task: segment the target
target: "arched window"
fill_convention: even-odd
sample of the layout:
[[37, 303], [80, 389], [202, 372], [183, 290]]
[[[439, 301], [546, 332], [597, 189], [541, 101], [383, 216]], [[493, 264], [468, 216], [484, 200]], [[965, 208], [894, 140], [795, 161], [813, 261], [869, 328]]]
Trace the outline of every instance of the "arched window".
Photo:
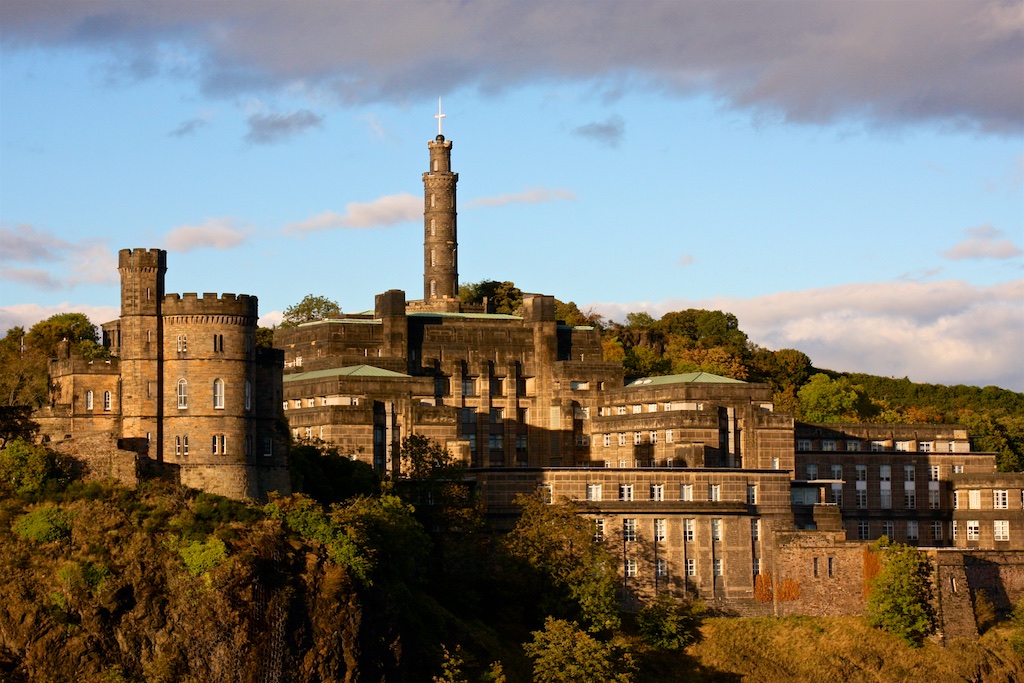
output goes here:
[[431, 235], [431, 236], [435, 236], [436, 234], [436, 223], [435, 219], [431, 219], [430, 229]]
[[189, 453], [189, 439], [187, 435], [183, 437], [183, 455], [188, 457]]
[[181, 453], [181, 437], [176, 435], [175, 440], [175, 455], [180, 457]]
[[178, 380], [177, 385], [177, 407], [180, 409], [185, 409], [188, 407], [187, 382], [184, 378]]
[[251, 402], [252, 394], [251, 385], [251, 381], [247, 379], [245, 383], [245, 410], [251, 410]]
[[433, 171], [437, 171], [439, 168], [439, 162], [437, 159], [433, 160]]
[[435, 194], [432, 193], [430, 196], [430, 205], [432, 208], [435, 207], [436, 202], [435, 201]]
[[104, 411], [110, 411], [112, 406], [111, 397], [111, 391], [105, 391], [103, 399]]
[[432, 298], [436, 297], [436, 281], [431, 279], [430, 284], [430, 295]]
[[430, 265], [432, 266], [436, 266], [436, 257], [435, 250], [431, 248], [430, 255]]
[[224, 409], [224, 401], [225, 385], [223, 380], [218, 378], [214, 382], [213, 386], [214, 408], [217, 409]]
[[93, 410], [94, 406], [94, 392], [91, 390], [87, 390], [85, 396], [85, 404], [86, 410]]

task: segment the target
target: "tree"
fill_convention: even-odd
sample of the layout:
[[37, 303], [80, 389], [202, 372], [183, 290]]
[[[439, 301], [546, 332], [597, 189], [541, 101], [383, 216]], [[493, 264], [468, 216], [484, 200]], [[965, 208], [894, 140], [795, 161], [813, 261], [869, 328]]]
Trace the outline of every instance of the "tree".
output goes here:
[[6, 406], [0, 405], [0, 449], [17, 438], [30, 442], [39, 429], [39, 425], [31, 419], [31, 406]]
[[380, 494], [380, 478], [370, 465], [341, 454], [337, 448], [323, 442], [305, 443], [293, 444], [289, 451], [289, 468], [294, 490], [305, 493], [323, 505], [338, 503], [358, 495], [370, 496]]
[[273, 348], [274, 328], [262, 327], [258, 327], [256, 333], [256, 349], [268, 349]]
[[538, 496], [520, 495], [514, 500], [521, 509], [521, 516], [505, 540], [505, 546], [510, 555], [524, 565], [524, 573], [535, 575], [531, 582], [540, 592], [539, 601], [547, 613], [582, 619], [592, 632], [619, 627], [619, 620], [615, 591], [618, 581], [615, 558], [599, 543], [594, 541], [594, 522], [580, 515], [578, 507], [569, 502], [550, 504], [543, 502]]
[[667, 650], [675, 650], [683, 648], [696, 641], [699, 633], [700, 618], [706, 610], [704, 603], [699, 600], [684, 602], [678, 600], [667, 594], [660, 594], [652, 601], [643, 607], [637, 615], [637, 625], [644, 642], [652, 647]]
[[890, 544], [887, 538], [883, 537], [875, 545], [874, 551], [881, 554], [881, 570], [869, 583], [866, 616], [870, 625], [895, 634], [912, 646], [920, 646], [926, 636], [933, 632], [935, 625], [935, 615], [931, 603], [932, 597], [929, 560], [916, 547], [900, 544]]
[[0, 399], [0, 403], [9, 406], [39, 406], [47, 401], [49, 392], [48, 377], [48, 356], [34, 347], [25, 344], [25, 330], [19, 326], [10, 329], [0, 343]]
[[0, 450], [0, 484], [6, 485], [17, 494], [33, 494], [49, 489], [63, 489], [74, 475], [71, 461], [65, 456], [53, 452], [41, 445], [28, 443], [17, 437]]
[[57, 357], [57, 349], [60, 342], [66, 340], [70, 342], [73, 350], [80, 351], [79, 346], [82, 342], [91, 342], [90, 349], [98, 345], [98, 335], [97, 328], [89, 321], [88, 317], [81, 313], [59, 313], [35, 324], [28, 332], [25, 339], [26, 344], [37, 349], [49, 358]]
[[465, 283], [460, 285], [459, 292], [460, 301], [466, 304], [481, 305], [486, 297], [488, 304], [488, 310], [495, 313], [511, 315], [518, 314], [521, 310], [523, 299], [523, 292], [510, 281], [483, 280], [476, 283]]
[[532, 632], [533, 640], [523, 645], [524, 652], [534, 661], [534, 682], [539, 683], [629, 683], [633, 681], [633, 660], [631, 654], [609, 643], [602, 642], [581, 629], [577, 623], [548, 617], [542, 630]]
[[308, 294], [300, 302], [285, 309], [280, 327], [293, 327], [301, 324], [340, 316], [342, 312], [337, 302], [322, 296]]
[[852, 384], [847, 378], [843, 377], [833, 380], [823, 373], [819, 373], [812, 376], [808, 382], [798, 392], [802, 418], [810, 422], [828, 423], [833, 422], [859, 421], [868, 402], [866, 396], [861, 388]]
[[453, 454], [445, 448], [428, 437], [418, 434], [412, 434], [402, 440], [400, 448], [400, 456], [402, 464], [402, 474], [404, 478], [422, 480], [444, 478], [456, 475], [461, 479], [461, 473], [456, 473], [457, 467]]

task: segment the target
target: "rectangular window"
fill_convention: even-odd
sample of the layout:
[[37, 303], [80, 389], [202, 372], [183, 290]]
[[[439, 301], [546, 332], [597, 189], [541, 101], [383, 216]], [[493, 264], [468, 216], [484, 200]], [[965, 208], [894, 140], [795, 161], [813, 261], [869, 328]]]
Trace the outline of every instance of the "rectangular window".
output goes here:
[[263, 454], [266, 458], [272, 456], [273, 452], [273, 444], [272, 437], [266, 436], [263, 440]]
[[640, 445], [642, 442], [641, 432], [637, 431], [633, 433], [633, 444], [636, 445]]
[[674, 429], [667, 429], [665, 433], [665, 439], [666, 443], [674, 443]]
[[994, 541], [1010, 541], [1009, 520], [996, 520], [993, 522], [994, 528]]
[[105, 390], [103, 399], [104, 407], [104, 411], [110, 411], [112, 406], [111, 392]]
[[906, 533], [906, 537], [908, 541], [917, 541], [919, 538], [918, 522], [915, 520], [908, 520], [907, 523]]
[[830, 556], [828, 559], [828, 575], [830, 578], [834, 577], [835, 571], [835, 558]]
[[895, 445], [895, 450], [899, 452], [911, 452], [911, 442], [907, 441], [897, 441]]
[[462, 391], [463, 396], [477, 396], [477, 377], [463, 377], [461, 381]]
[[503, 451], [503, 434], [490, 434], [488, 439], [489, 445], [489, 449], [492, 451]]
[[213, 435], [212, 440], [212, 454], [217, 456], [218, 452], [218, 447], [219, 443], [217, 435]]
[[916, 491], [909, 489], [905, 489], [904, 494], [904, 505], [905, 509], [910, 510], [916, 509]]
[[929, 481], [939, 481], [940, 475], [940, 467], [937, 465], [930, 465], [929, 468]]
[[599, 542], [603, 541], [604, 537], [605, 527], [605, 523], [604, 519], [597, 519], [593, 521], [595, 525], [594, 541]]
[[752, 562], [752, 572], [755, 576], [760, 574], [760, 558], [754, 558]]
[[632, 406], [632, 413], [634, 414], [638, 414], [642, 413], [642, 407], [640, 404], [636, 404]]
[[865, 521], [859, 521], [858, 524], [858, 540], [869, 540], [869, 523]]
[[819, 558], [815, 557], [812, 560], [812, 572], [814, 577], [818, 577], [819, 573]]
[[867, 481], [867, 469], [866, 465], [857, 464], [859, 465], [855, 465], [856, 481]]
[[932, 521], [931, 524], [932, 541], [941, 541], [943, 537], [942, 526], [942, 521]]
[[870, 444], [870, 450], [873, 452], [882, 452], [886, 450], [886, 445], [884, 441], [872, 440]]
[[993, 507], [996, 509], [1008, 509], [1008, 490], [993, 490]]
[[723, 574], [723, 560], [720, 558], [716, 558], [713, 563], [713, 571], [715, 577], [721, 577]]
[[894, 521], [883, 521], [883, 535], [887, 536], [890, 539], [894, 539]]
[[489, 422], [493, 425], [498, 424], [502, 424], [504, 420], [504, 409], [499, 407], [500, 408], [491, 408], [489, 412]]
[[626, 444], [626, 440], [625, 433], [618, 433], [618, 445], [621, 446], [625, 446]]
[[619, 487], [619, 501], [631, 501], [634, 499], [633, 492], [633, 484], [620, 484]]
[[939, 509], [940, 505], [940, 491], [931, 489], [928, 491], [929, 503], [929, 509]]
[[602, 500], [602, 484], [587, 484], [586, 489], [586, 499], [589, 501], [598, 501]]
[[757, 505], [757, 486], [747, 484], [747, 503], [750, 505]]
[[516, 434], [516, 449], [519, 451], [526, 451], [528, 447], [528, 434]]
[[189, 455], [189, 438], [187, 435], [182, 438], [182, 453], [185, 457]]
[[959, 491], [953, 490], [953, 505], [954, 509], [960, 509], [960, 498]]
[[836, 451], [836, 440], [822, 440], [822, 451], [831, 452]]
[[680, 484], [680, 500], [685, 501], [693, 501], [693, 484]]
[[696, 577], [696, 560], [693, 558], [688, 558], [686, 561], [686, 577]]
[[904, 465], [904, 482], [914, 482], [916, 474], [916, 469], [914, 465]]
[[649, 433], [649, 440], [651, 444], [656, 444], [657, 442], [657, 431], [652, 429]]
[[961, 465], [953, 465], [952, 468], [953, 474], [960, 474], [964, 473], [964, 465], [960, 464]]
[[879, 465], [879, 478], [881, 482], [887, 482], [891, 481], [891, 465]]
[[831, 498], [831, 502], [841, 507], [843, 504], [843, 487], [841, 483], [839, 484], [832, 484], [830, 488]]
[[633, 558], [627, 558], [625, 561], [625, 576], [629, 578], [634, 578], [637, 574], [637, 560]]
[[687, 542], [693, 542], [695, 539], [695, 519], [691, 518], [686, 518], [684, 521], [684, 540]]
[[810, 463], [806, 465], [806, 470], [807, 480], [816, 480], [818, 477], [818, 468], [817, 464]]
[[892, 501], [891, 490], [887, 489], [881, 489], [880, 492], [880, 507], [883, 509], [892, 509]]
[[980, 525], [978, 520], [968, 520], [967, 525], [967, 540], [971, 541], [972, 540], [976, 541], [980, 539]]
[[866, 490], [862, 489], [856, 489], [856, 507], [859, 509], [867, 509], [867, 494]]
[[969, 509], [981, 509], [980, 490], [975, 489], [973, 490], [969, 490], [968, 494], [968, 504]]
[[838, 464], [834, 464], [830, 466], [831, 468], [831, 478], [836, 480], [840, 480], [843, 478], [842, 469], [842, 465]]
[[616, 409], [616, 413], [619, 415], [626, 415], [627, 411], [625, 406], [617, 406]]
[[666, 539], [666, 535], [667, 523], [666, 519], [654, 519], [654, 542], [664, 542]]
[[175, 455], [180, 457], [181, 453], [181, 437], [176, 435], [175, 440]]
[[718, 518], [713, 518], [711, 521], [711, 533], [713, 541], [721, 541], [721, 525], [722, 520]]
[[611, 443], [611, 435], [607, 433], [606, 432], [603, 436], [603, 446], [606, 447], [610, 447]]
[[625, 518], [623, 521], [623, 540], [631, 542], [636, 540], [636, 519], [632, 518]]
[[664, 484], [652, 484], [650, 488], [650, 499], [653, 501], [664, 501]]
[[751, 519], [751, 537], [752, 541], [759, 541], [759, 519]]
[[461, 425], [475, 425], [477, 420], [476, 413], [476, 409], [471, 407], [464, 407], [460, 409], [461, 420], [460, 418]]
[[658, 558], [656, 562], [655, 569], [655, 575], [659, 578], [663, 578], [667, 576], [668, 572], [667, 561], [663, 558]]
[[718, 484], [710, 484], [708, 490], [708, 501], [721, 501], [721, 486]]
[[846, 440], [846, 451], [851, 452], [856, 452], [861, 450], [861, 445], [860, 441], [856, 440]]
[[777, 457], [773, 457], [772, 460], [771, 465], [772, 465], [771, 469], [775, 470], [779, 470], [780, 468], [780, 459]]
[[647, 410], [652, 413], [657, 412], [657, 404], [655, 403], [650, 403], [648, 404], [647, 405]]
[[811, 451], [811, 440], [807, 439], [799, 439], [797, 442], [797, 451], [803, 452], [804, 451]]
[[953, 519], [951, 527], [952, 535], [952, 540], [955, 542], [958, 538], [958, 522]]
[[934, 442], [919, 442], [918, 447], [918, 452], [933, 452], [934, 448]]

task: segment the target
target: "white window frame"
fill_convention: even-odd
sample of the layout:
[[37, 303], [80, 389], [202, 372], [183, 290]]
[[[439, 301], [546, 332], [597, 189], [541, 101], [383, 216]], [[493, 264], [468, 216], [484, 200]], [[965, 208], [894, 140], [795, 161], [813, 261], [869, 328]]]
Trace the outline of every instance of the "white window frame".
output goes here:
[[188, 409], [188, 399], [187, 380], [183, 378], [180, 378], [177, 383], [176, 392], [178, 409]]
[[223, 410], [225, 401], [225, 384], [222, 378], [218, 378], [214, 380], [213, 387], [213, 405], [214, 409]]
[[993, 520], [993, 527], [994, 541], [1010, 541], [1010, 531], [1009, 520]]

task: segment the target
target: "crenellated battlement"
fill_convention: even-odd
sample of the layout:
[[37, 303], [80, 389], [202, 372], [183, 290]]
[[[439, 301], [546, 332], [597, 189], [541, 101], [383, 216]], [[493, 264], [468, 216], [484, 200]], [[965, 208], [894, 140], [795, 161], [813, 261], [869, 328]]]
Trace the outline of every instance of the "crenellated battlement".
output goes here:
[[167, 251], [160, 249], [155, 249], [136, 248], [134, 249], [121, 249], [118, 253], [118, 269], [131, 268], [149, 268], [162, 270], [166, 270], [167, 266]]
[[162, 303], [162, 312], [164, 316], [198, 315], [203, 316], [227, 316], [252, 318], [254, 322], [258, 315], [258, 298], [252, 295], [227, 293], [219, 296], [215, 293], [204, 293], [201, 297], [196, 293], [175, 294], [165, 294]]

